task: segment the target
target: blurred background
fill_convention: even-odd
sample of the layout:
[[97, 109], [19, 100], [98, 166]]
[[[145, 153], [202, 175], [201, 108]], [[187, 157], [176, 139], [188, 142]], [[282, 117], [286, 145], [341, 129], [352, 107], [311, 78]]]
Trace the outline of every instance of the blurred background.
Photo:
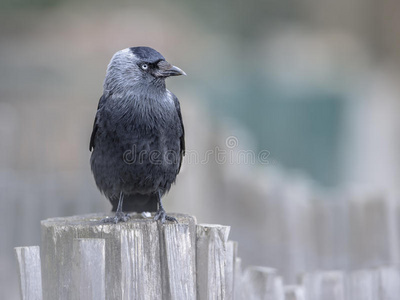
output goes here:
[[[296, 274], [308, 271], [330, 269], [346, 270], [399, 263], [399, 198], [397, 193], [400, 174], [400, 2], [393, 0], [346, 0], [326, 1], [314, 0], [186, 1], [182, 0], [154, 1], [102, 1], [0, 0], [0, 7], [0, 299], [18, 299], [17, 265], [13, 256], [13, 246], [40, 245], [40, 220], [52, 217], [109, 211], [112, 207], [97, 190], [90, 171], [88, 146], [94, 117], [108, 61], [116, 51], [127, 47], [145, 45], [157, 49], [172, 63], [184, 69], [189, 76], [168, 80], [167, 85], [180, 99], [186, 130], [186, 145], [190, 153], [174, 186], [164, 202], [166, 210], [194, 214], [200, 223], [220, 223], [232, 226], [230, 238], [239, 242], [239, 253], [245, 265], [262, 265], [277, 268], [288, 284], [296, 281]], [[223, 161], [216, 158], [217, 150], [222, 150], [227, 159]], [[206, 163], [203, 158], [212, 150], [212, 156]]]

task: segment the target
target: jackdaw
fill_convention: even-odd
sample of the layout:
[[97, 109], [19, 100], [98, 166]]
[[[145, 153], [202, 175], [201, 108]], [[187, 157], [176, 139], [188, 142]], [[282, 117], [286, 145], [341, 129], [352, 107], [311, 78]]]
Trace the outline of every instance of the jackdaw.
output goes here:
[[171, 76], [186, 75], [184, 71], [168, 63], [160, 53], [150, 47], [132, 47], [116, 52], [109, 63], [104, 83], [104, 90], [99, 102], [90, 141], [89, 148], [92, 152], [90, 161], [92, 170], [97, 187], [110, 201], [116, 216], [103, 221], [116, 223], [128, 220], [130, 216], [125, 212], [134, 212], [157, 211], [154, 219], [162, 222], [169, 221], [176, 221], [176, 219], [167, 215], [161, 203], [161, 198], [172, 186], [180, 169], [185, 149], [184, 130], [179, 102], [176, 96], [166, 88], [165, 79]]

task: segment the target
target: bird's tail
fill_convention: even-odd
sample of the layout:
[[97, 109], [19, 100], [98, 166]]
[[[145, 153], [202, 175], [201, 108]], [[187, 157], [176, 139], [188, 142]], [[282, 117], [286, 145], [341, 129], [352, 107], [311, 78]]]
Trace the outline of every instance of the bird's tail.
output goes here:
[[[158, 198], [157, 194], [151, 194], [147, 195], [139, 194], [132, 194], [130, 195], [124, 195], [122, 210], [124, 212], [135, 212], [139, 213], [144, 212], [153, 212], [157, 211], [158, 207]], [[115, 212], [118, 205], [118, 201], [112, 201], [112, 211]]]

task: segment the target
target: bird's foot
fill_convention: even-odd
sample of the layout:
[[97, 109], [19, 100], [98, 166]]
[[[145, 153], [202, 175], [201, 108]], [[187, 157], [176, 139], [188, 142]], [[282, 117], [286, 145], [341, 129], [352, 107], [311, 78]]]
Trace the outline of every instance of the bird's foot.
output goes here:
[[159, 221], [163, 224], [166, 222], [164, 221], [169, 221], [178, 223], [177, 219], [173, 217], [167, 215], [164, 209], [162, 209], [162, 208], [158, 210], [154, 218], [155, 221]]
[[128, 221], [131, 217], [129, 214], [121, 212], [116, 212], [115, 216], [113, 217], [107, 217], [101, 221], [103, 222], [101, 223], [112, 223], [116, 224], [120, 222], [124, 222]]

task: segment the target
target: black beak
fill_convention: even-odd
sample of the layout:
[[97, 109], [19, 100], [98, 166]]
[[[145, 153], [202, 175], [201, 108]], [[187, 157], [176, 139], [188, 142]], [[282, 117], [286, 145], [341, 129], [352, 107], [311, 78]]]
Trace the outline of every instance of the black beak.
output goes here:
[[173, 76], [186, 75], [186, 73], [184, 71], [177, 67], [172, 65], [165, 61], [160, 61], [162, 62], [158, 63], [158, 69], [155, 73], [156, 76], [159, 77], [168, 77]]
[[163, 71], [164, 76], [173, 76], [186, 75], [186, 73], [182, 70], [179, 68], [175, 66], [172, 66], [170, 69]]

